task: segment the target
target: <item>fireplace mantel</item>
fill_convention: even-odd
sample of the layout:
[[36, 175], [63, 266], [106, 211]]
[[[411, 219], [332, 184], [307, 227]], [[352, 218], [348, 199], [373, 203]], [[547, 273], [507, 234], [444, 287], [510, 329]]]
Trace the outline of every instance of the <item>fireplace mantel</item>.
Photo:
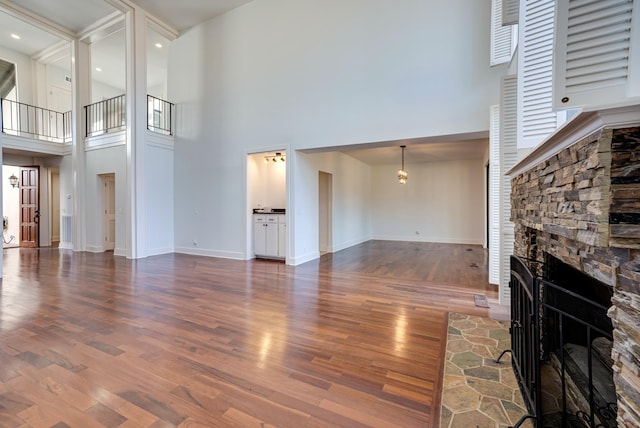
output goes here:
[[530, 153], [522, 159], [506, 173], [513, 177], [530, 169], [553, 156], [585, 137], [602, 128], [620, 128], [634, 126], [640, 126], [640, 104], [593, 111], [583, 111], [567, 122], [554, 133], [548, 137]]

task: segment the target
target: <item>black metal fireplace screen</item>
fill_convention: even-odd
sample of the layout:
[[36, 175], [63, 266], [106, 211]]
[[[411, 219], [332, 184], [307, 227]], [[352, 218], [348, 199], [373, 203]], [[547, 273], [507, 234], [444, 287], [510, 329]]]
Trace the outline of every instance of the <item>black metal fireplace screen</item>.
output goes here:
[[532, 274], [525, 260], [511, 256], [511, 349], [503, 352], [498, 360], [507, 352], [512, 353], [512, 366], [529, 413], [520, 419], [513, 428], [519, 427], [526, 419], [531, 419], [535, 428], [616, 428], [616, 398], [611, 365], [612, 325], [606, 314], [607, 307], [566, 288]]

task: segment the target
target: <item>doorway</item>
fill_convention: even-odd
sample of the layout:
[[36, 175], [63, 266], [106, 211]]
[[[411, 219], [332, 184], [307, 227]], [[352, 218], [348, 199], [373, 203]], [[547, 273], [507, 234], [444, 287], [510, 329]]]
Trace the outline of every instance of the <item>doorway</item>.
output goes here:
[[40, 219], [39, 192], [39, 166], [33, 166], [29, 167], [20, 167], [19, 185], [20, 229], [20, 247], [38, 248], [39, 244], [39, 223]]
[[318, 217], [319, 221], [319, 241], [319, 253], [322, 255], [331, 252], [332, 244], [332, 174], [320, 171], [319, 172], [319, 187], [318, 189], [319, 201], [318, 205], [319, 209]]
[[101, 209], [102, 217], [103, 251], [113, 251], [115, 247], [116, 232], [115, 181], [115, 174], [111, 173], [112, 174], [104, 174], [99, 176], [101, 181], [100, 186], [102, 191], [101, 200], [102, 205]]
[[[288, 162], [286, 149], [276, 149], [272, 151], [247, 154], [246, 172], [247, 176], [247, 228], [246, 255], [249, 260], [257, 255], [286, 261], [289, 253], [289, 235], [287, 229], [288, 213], [286, 209], [288, 192], [287, 179]], [[277, 233], [260, 225], [268, 222], [276, 222]], [[267, 213], [270, 218], [265, 220]]]

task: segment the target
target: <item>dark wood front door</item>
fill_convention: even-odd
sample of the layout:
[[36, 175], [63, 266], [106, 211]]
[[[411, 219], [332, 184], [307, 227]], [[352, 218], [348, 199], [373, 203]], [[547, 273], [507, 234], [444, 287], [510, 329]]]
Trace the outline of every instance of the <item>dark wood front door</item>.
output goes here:
[[40, 215], [39, 206], [39, 167], [35, 167], [23, 167], [20, 171], [20, 181], [19, 185], [20, 193], [20, 221], [21, 225], [20, 232], [20, 247], [38, 247], [39, 243], [39, 219]]

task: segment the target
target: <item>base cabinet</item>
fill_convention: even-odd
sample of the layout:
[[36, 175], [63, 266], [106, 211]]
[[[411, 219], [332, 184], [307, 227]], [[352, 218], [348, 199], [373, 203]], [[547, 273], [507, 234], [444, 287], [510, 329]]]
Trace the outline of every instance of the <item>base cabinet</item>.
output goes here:
[[286, 258], [286, 229], [285, 214], [268, 215], [256, 214], [254, 217], [254, 253], [256, 257], [281, 258]]

